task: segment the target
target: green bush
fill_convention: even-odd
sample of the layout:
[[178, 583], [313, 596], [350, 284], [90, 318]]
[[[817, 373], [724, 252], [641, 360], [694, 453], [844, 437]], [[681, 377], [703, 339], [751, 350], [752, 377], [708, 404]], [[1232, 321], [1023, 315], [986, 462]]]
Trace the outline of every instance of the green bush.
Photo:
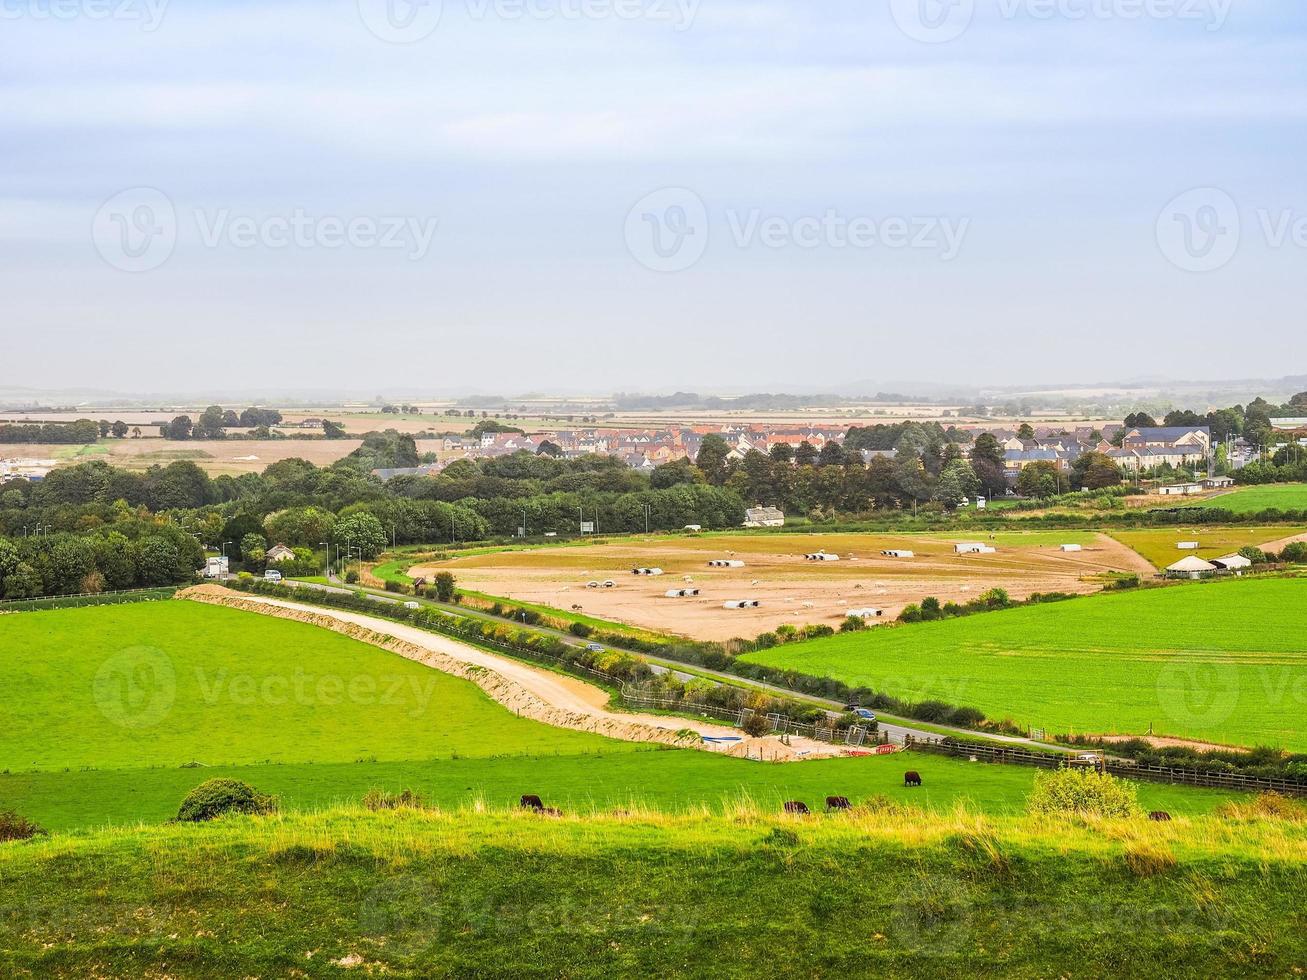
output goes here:
[[742, 727], [745, 733], [752, 737], [765, 737], [771, 733], [772, 727], [765, 714], [756, 711], [745, 719]]
[[579, 622], [573, 622], [568, 626], [568, 631], [573, 635], [583, 639], [587, 638], [594, 633], [594, 629], [585, 623]]
[[0, 843], [29, 840], [38, 836], [48, 836], [48, 831], [31, 821], [11, 811], [0, 811]]
[[193, 789], [182, 802], [176, 819], [180, 822], [199, 822], [211, 820], [231, 813], [244, 814], [266, 814], [276, 812], [277, 804], [276, 798], [261, 793], [245, 783], [234, 779], [219, 778], [206, 781]]
[[1032, 814], [1068, 814], [1113, 817], [1131, 817], [1139, 812], [1136, 784], [1090, 768], [1067, 768], [1035, 775], [1034, 788], [1028, 798], [1027, 809]]

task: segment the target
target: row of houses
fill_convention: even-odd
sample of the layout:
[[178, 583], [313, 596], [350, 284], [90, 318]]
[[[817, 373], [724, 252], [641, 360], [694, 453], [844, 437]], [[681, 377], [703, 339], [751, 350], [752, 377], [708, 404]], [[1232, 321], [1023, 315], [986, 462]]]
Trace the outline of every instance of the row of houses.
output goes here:
[[[617, 456], [633, 469], [647, 471], [681, 458], [695, 459], [708, 435], [720, 436], [728, 443], [728, 459], [740, 460], [753, 451], [769, 454], [779, 445], [795, 449], [806, 443], [818, 451], [831, 443], [843, 443], [848, 431], [846, 427], [816, 426], [773, 426], [741, 423], [637, 430], [599, 427], [589, 427], [545, 433], [482, 433], [478, 438], [448, 437], [442, 442], [442, 462], [432, 467], [377, 471], [385, 480], [397, 475], [430, 475], [452, 458], [491, 458], [525, 452], [537, 453], [547, 440], [569, 459], [596, 454]], [[1048, 463], [1060, 472], [1069, 471], [1077, 458], [1092, 450], [1104, 453], [1128, 473], [1150, 471], [1167, 464], [1177, 469], [1203, 465], [1211, 455], [1211, 436], [1208, 427], [1174, 427], [1134, 428], [1122, 433], [1123, 426], [1105, 425], [1101, 430], [1079, 427], [1070, 431], [1034, 429], [1034, 438], [1022, 439], [1016, 431], [1000, 429], [975, 430], [976, 436], [986, 432], [996, 438], [1004, 451], [1005, 475], [1014, 483], [1022, 470], [1035, 463]], [[864, 464], [879, 458], [896, 459], [896, 450], [861, 450]], [[1121, 446], [1110, 441], [1120, 434]]]

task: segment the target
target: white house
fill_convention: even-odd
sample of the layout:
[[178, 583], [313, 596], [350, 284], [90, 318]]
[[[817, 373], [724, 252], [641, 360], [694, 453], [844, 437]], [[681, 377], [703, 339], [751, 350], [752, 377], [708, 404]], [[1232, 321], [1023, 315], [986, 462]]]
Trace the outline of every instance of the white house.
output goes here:
[[1202, 483], [1185, 483], [1174, 485], [1157, 487], [1156, 494], [1163, 496], [1187, 496], [1202, 493], [1204, 488]]
[[746, 509], [746, 519], [743, 526], [751, 528], [766, 527], [779, 527], [784, 526], [785, 520], [784, 512], [775, 507], [758, 505], [752, 508]]

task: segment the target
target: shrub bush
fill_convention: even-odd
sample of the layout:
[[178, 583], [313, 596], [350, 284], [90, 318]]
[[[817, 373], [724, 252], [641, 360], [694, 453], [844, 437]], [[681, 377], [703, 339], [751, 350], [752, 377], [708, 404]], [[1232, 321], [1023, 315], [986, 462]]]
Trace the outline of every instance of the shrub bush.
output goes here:
[[412, 790], [406, 789], [398, 793], [392, 793], [380, 788], [372, 788], [363, 796], [362, 803], [365, 808], [374, 812], [395, 810], [403, 808], [420, 809], [427, 805], [425, 799], [419, 794]]
[[594, 629], [590, 626], [581, 622], [573, 622], [568, 626], [568, 631], [573, 635], [583, 639], [587, 638], [594, 633]]
[[199, 822], [211, 820], [230, 813], [247, 814], [266, 814], [276, 812], [277, 804], [276, 798], [261, 793], [245, 783], [234, 779], [219, 778], [206, 781], [193, 789], [182, 802], [176, 819], [180, 822]]
[[1087, 768], [1068, 768], [1050, 772], [1037, 774], [1027, 804], [1028, 812], [1035, 814], [1072, 814], [1084, 816], [1129, 817], [1139, 813], [1136, 784]]
[[745, 719], [742, 727], [746, 734], [752, 737], [765, 737], [771, 733], [772, 727], [765, 714], [756, 711]]
[[29, 840], [39, 836], [48, 836], [48, 832], [37, 824], [11, 811], [2, 811], [0, 815], [0, 843]]

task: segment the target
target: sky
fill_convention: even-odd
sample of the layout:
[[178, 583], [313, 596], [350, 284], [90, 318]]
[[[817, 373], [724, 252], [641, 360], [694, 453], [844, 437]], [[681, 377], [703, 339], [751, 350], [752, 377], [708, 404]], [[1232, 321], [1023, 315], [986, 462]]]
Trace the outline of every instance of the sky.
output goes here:
[[1307, 8], [1294, 0], [323, 0], [0, 0], [0, 385], [135, 392], [264, 388], [450, 392], [893, 389], [896, 381], [1008, 385], [1167, 378], [1269, 377], [1304, 368], [1307, 247]]

